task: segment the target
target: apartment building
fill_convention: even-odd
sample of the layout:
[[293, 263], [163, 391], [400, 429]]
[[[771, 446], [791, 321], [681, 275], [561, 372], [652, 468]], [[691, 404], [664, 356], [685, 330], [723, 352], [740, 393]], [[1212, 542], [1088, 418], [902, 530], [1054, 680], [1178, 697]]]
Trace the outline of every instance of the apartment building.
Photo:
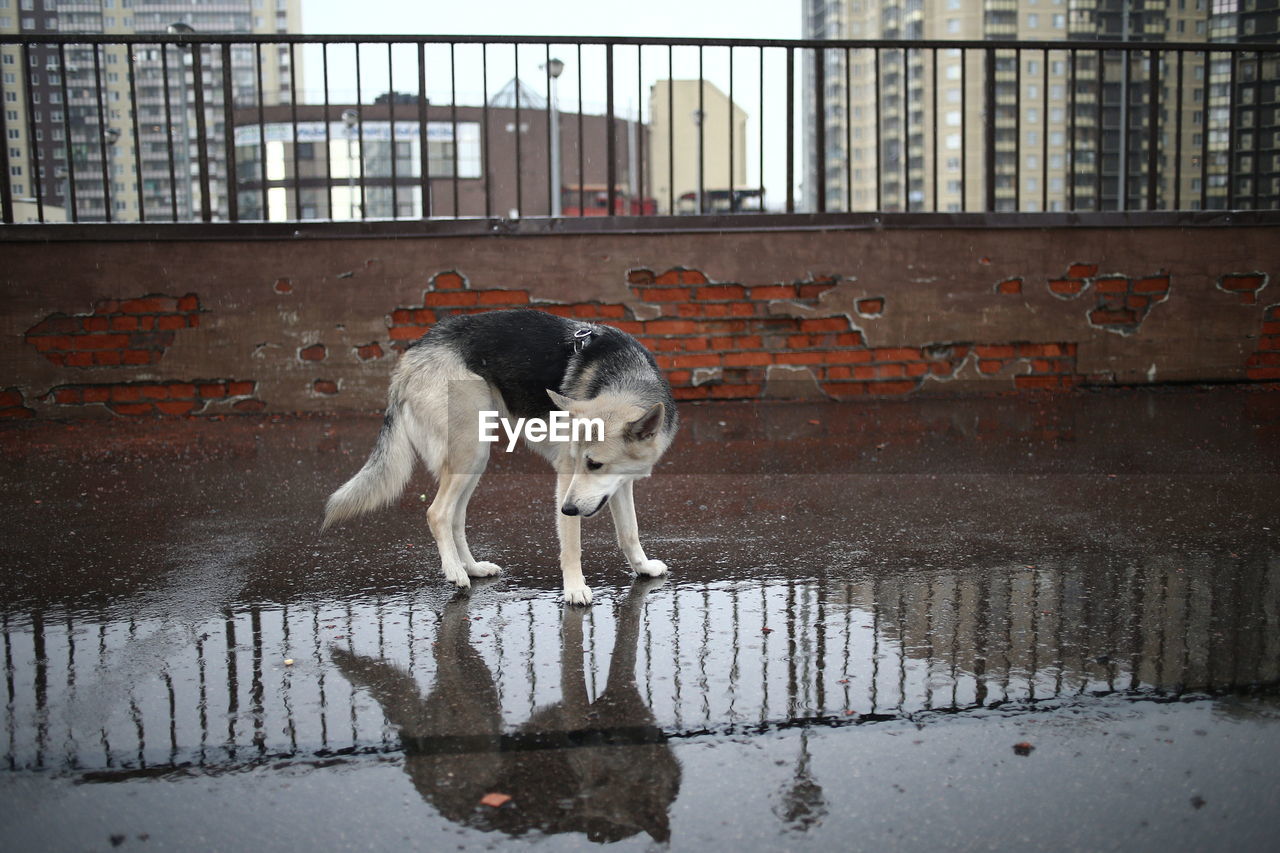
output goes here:
[[[162, 221], [227, 217], [224, 94], [229, 84], [237, 100], [285, 103], [302, 85], [300, 56], [286, 46], [232, 45], [227, 66], [221, 48], [126, 43], [129, 35], [172, 32], [275, 34], [300, 30], [302, 0], [0, 0], [0, 34], [36, 37], [46, 34], [104, 34], [121, 38], [123, 44], [7, 44], [0, 47], [7, 151], [6, 171], [14, 197], [33, 199], [24, 209], [47, 221], [63, 218], [84, 221]], [[206, 181], [210, 189], [206, 198], [200, 188]]]
[[[802, 192], [807, 209], [958, 211], [1122, 210], [1148, 207], [1185, 209], [1277, 206], [1280, 175], [1277, 149], [1276, 60], [1245, 54], [1233, 62], [1229, 54], [1161, 50], [1179, 42], [1252, 40], [1276, 43], [1276, 0], [886, 0], [804, 0], [806, 38], [1063, 42], [1062, 50], [995, 50], [991, 69], [986, 50], [933, 49], [827, 50], [818, 63], [811, 54], [805, 63], [806, 140]], [[1154, 50], [1131, 53], [1071, 49], [1074, 41], [1148, 42]], [[825, 155], [820, 162], [813, 141], [821, 109]], [[822, 73], [822, 97], [817, 97], [817, 74]]]
[[651, 86], [649, 107], [651, 138], [649, 169], [657, 210], [661, 213], [711, 213], [758, 209], [762, 198], [760, 188], [747, 187], [747, 113], [714, 84], [694, 79], [659, 80]]

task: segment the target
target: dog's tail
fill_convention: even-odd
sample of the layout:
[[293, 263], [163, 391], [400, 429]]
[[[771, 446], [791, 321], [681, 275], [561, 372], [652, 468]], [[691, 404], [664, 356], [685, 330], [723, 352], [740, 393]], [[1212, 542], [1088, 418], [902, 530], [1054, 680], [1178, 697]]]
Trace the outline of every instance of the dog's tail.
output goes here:
[[383, 424], [373, 451], [360, 471], [330, 496], [327, 502], [322, 531], [335, 524], [384, 506], [399, 497], [413, 472], [416, 460], [416, 454], [409, 435], [408, 414], [394, 399], [385, 414]]

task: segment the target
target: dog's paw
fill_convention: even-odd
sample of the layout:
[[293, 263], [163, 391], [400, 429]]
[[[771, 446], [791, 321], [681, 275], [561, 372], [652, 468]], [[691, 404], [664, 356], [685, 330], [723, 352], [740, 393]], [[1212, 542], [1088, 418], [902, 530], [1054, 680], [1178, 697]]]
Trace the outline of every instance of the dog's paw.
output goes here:
[[468, 589], [471, 585], [470, 576], [460, 568], [449, 568], [443, 568], [443, 573], [447, 581], [460, 589]]
[[573, 587], [566, 587], [564, 591], [564, 598], [566, 603], [574, 605], [589, 605], [592, 600], [592, 592], [590, 588], [584, 585]]
[[496, 575], [501, 571], [501, 567], [493, 562], [483, 561], [478, 561], [466, 567], [466, 573], [471, 577], [490, 577]]
[[658, 577], [668, 573], [668, 566], [662, 561], [654, 559], [647, 559], [642, 563], [634, 567], [637, 574], [650, 577]]

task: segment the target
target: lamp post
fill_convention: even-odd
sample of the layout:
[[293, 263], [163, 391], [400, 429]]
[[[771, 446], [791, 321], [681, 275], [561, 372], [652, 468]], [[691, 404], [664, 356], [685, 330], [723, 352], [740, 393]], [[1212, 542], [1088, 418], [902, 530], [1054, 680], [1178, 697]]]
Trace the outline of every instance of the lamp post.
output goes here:
[[704, 173], [702, 124], [706, 113], [701, 109], [693, 110], [692, 117], [697, 130], [698, 140], [697, 175], [696, 202], [698, 215], [704, 214], [703, 195]]
[[549, 114], [550, 142], [550, 167], [553, 191], [551, 201], [551, 217], [556, 218], [562, 217], [562, 198], [561, 153], [558, 102], [558, 78], [564, 70], [564, 62], [556, 58], [552, 58], [545, 65], [550, 80], [548, 110]]
[[356, 219], [355, 185], [355, 164], [353, 145], [359, 119], [358, 112], [354, 109], [346, 109], [340, 115], [347, 132], [348, 178], [349, 200], [349, 218], [352, 220]]

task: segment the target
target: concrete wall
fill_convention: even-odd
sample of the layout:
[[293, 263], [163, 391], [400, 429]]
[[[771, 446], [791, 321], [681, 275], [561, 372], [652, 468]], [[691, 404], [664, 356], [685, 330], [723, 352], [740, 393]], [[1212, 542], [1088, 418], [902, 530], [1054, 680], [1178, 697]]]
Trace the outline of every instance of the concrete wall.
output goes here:
[[1026, 392], [1091, 385], [1280, 380], [1280, 294], [1269, 282], [1280, 270], [1280, 228], [1239, 226], [1179, 228], [915, 229], [340, 239], [120, 242], [5, 242], [0, 249], [0, 417], [74, 417], [380, 409], [397, 351], [444, 313], [526, 305], [618, 325], [640, 336], [655, 351], [681, 399], [819, 397], [839, 400], [961, 391]]

